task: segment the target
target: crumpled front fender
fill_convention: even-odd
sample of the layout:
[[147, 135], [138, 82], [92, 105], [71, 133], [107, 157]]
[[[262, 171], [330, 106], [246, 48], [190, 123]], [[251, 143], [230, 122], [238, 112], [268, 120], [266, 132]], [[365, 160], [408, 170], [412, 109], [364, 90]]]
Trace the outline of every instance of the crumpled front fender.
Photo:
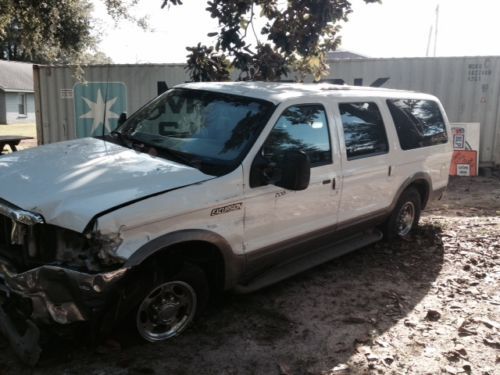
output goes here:
[[[40, 333], [38, 324], [56, 324], [67, 325], [73, 323], [93, 320], [109, 303], [109, 296], [114, 291], [129, 269], [124, 267], [114, 271], [92, 274], [85, 273], [61, 267], [47, 265], [39, 267], [20, 273], [14, 272], [7, 262], [0, 260], [0, 296], [2, 304], [0, 306], [0, 330], [10, 342], [12, 347], [23, 362], [32, 365], [37, 363], [41, 350], [38, 343]], [[14, 317], [9, 313], [19, 300], [29, 301], [29, 309], [23, 308], [21, 315], [25, 323], [24, 329], [20, 331], [14, 322], [19, 319], [19, 313]]]
[[89, 308], [105, 299], [106, 295], [110, 292], [118, 281], [122, 279], [128, 269], [124, 268], [105, 273], [89, 274], [55, 266], [43, 266], [18, 274], [11, 272], [6, 264], [0, 264], [0, 275], [4, 280], [8, 291], [15, 293], [32, 301], [32, 318], [36, 321], [47, 323], [54, 322], [62, 324], [88, 320], [90, 316]]

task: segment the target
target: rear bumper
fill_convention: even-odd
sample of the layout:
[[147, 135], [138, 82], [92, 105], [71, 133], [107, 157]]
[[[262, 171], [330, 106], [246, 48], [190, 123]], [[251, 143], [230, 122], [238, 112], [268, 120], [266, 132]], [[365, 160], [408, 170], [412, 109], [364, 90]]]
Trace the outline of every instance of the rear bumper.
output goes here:
[[129, 269], [123, 268], [110, 272], [95, 274], [89, 274], [55, 266], [43, 266], [21, 273], [14, 272], [7, 262], [0, 259], [0, 330], [9, 341], [12, 347], [23, 362], [33, 365], [38, 361], [41, 351], [38, 341], [40, 336], [40, 327], [44, 325], [68, 325], [78, 322], [92, 321], [99, 317], [112, 300], [110, 295], [115, 291], [118, 283], [124, 277]]

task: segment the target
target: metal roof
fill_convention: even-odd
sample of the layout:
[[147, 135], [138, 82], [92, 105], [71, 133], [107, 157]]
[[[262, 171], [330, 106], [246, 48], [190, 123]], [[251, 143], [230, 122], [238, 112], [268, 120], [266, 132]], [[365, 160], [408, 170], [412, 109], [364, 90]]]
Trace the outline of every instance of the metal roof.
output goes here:
[[8, 92], [34, 92], [33, 77], [33, 69], [31, 63], [25, 63], [0, 60], [0, 90]]
[[355, 59], [362, 59], [367, 58], [367, 56], [357, 53], [350, 51], [339, 49], [335, 51], [331, 51], [327, 53], [327, 60], [336, 60]]

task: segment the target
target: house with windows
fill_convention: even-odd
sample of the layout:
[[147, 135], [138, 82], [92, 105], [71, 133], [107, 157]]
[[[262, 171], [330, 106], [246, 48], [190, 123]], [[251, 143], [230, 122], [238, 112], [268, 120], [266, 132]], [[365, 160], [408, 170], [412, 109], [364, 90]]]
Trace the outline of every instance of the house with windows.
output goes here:
[[5, 124], [35, 123], [35, 110], [34, 97], [33, 74], [32, 64], [0, 60], [0, 125]]

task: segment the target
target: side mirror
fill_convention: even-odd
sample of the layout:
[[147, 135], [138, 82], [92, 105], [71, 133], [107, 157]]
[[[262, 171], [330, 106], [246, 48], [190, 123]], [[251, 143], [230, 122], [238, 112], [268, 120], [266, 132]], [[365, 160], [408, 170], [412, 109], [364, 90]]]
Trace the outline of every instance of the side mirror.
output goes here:
[[117, 123], [118, 127], [122, 125], [122, 124], [126, 122], [127, 118], [127, 114], [125, 113], [121, 113], [118, 119]]
[[289, 190], [296, 190], [294, 191], [304, 190], [309, 186], [310, 180], [310, 173], [311, 167], [309, 158], [306, 153], [299, 151], [287, 151], [285, 154], [283, 159], [279, 166], [281, 170], [281, 179], [275, 183], [275, 185]]

